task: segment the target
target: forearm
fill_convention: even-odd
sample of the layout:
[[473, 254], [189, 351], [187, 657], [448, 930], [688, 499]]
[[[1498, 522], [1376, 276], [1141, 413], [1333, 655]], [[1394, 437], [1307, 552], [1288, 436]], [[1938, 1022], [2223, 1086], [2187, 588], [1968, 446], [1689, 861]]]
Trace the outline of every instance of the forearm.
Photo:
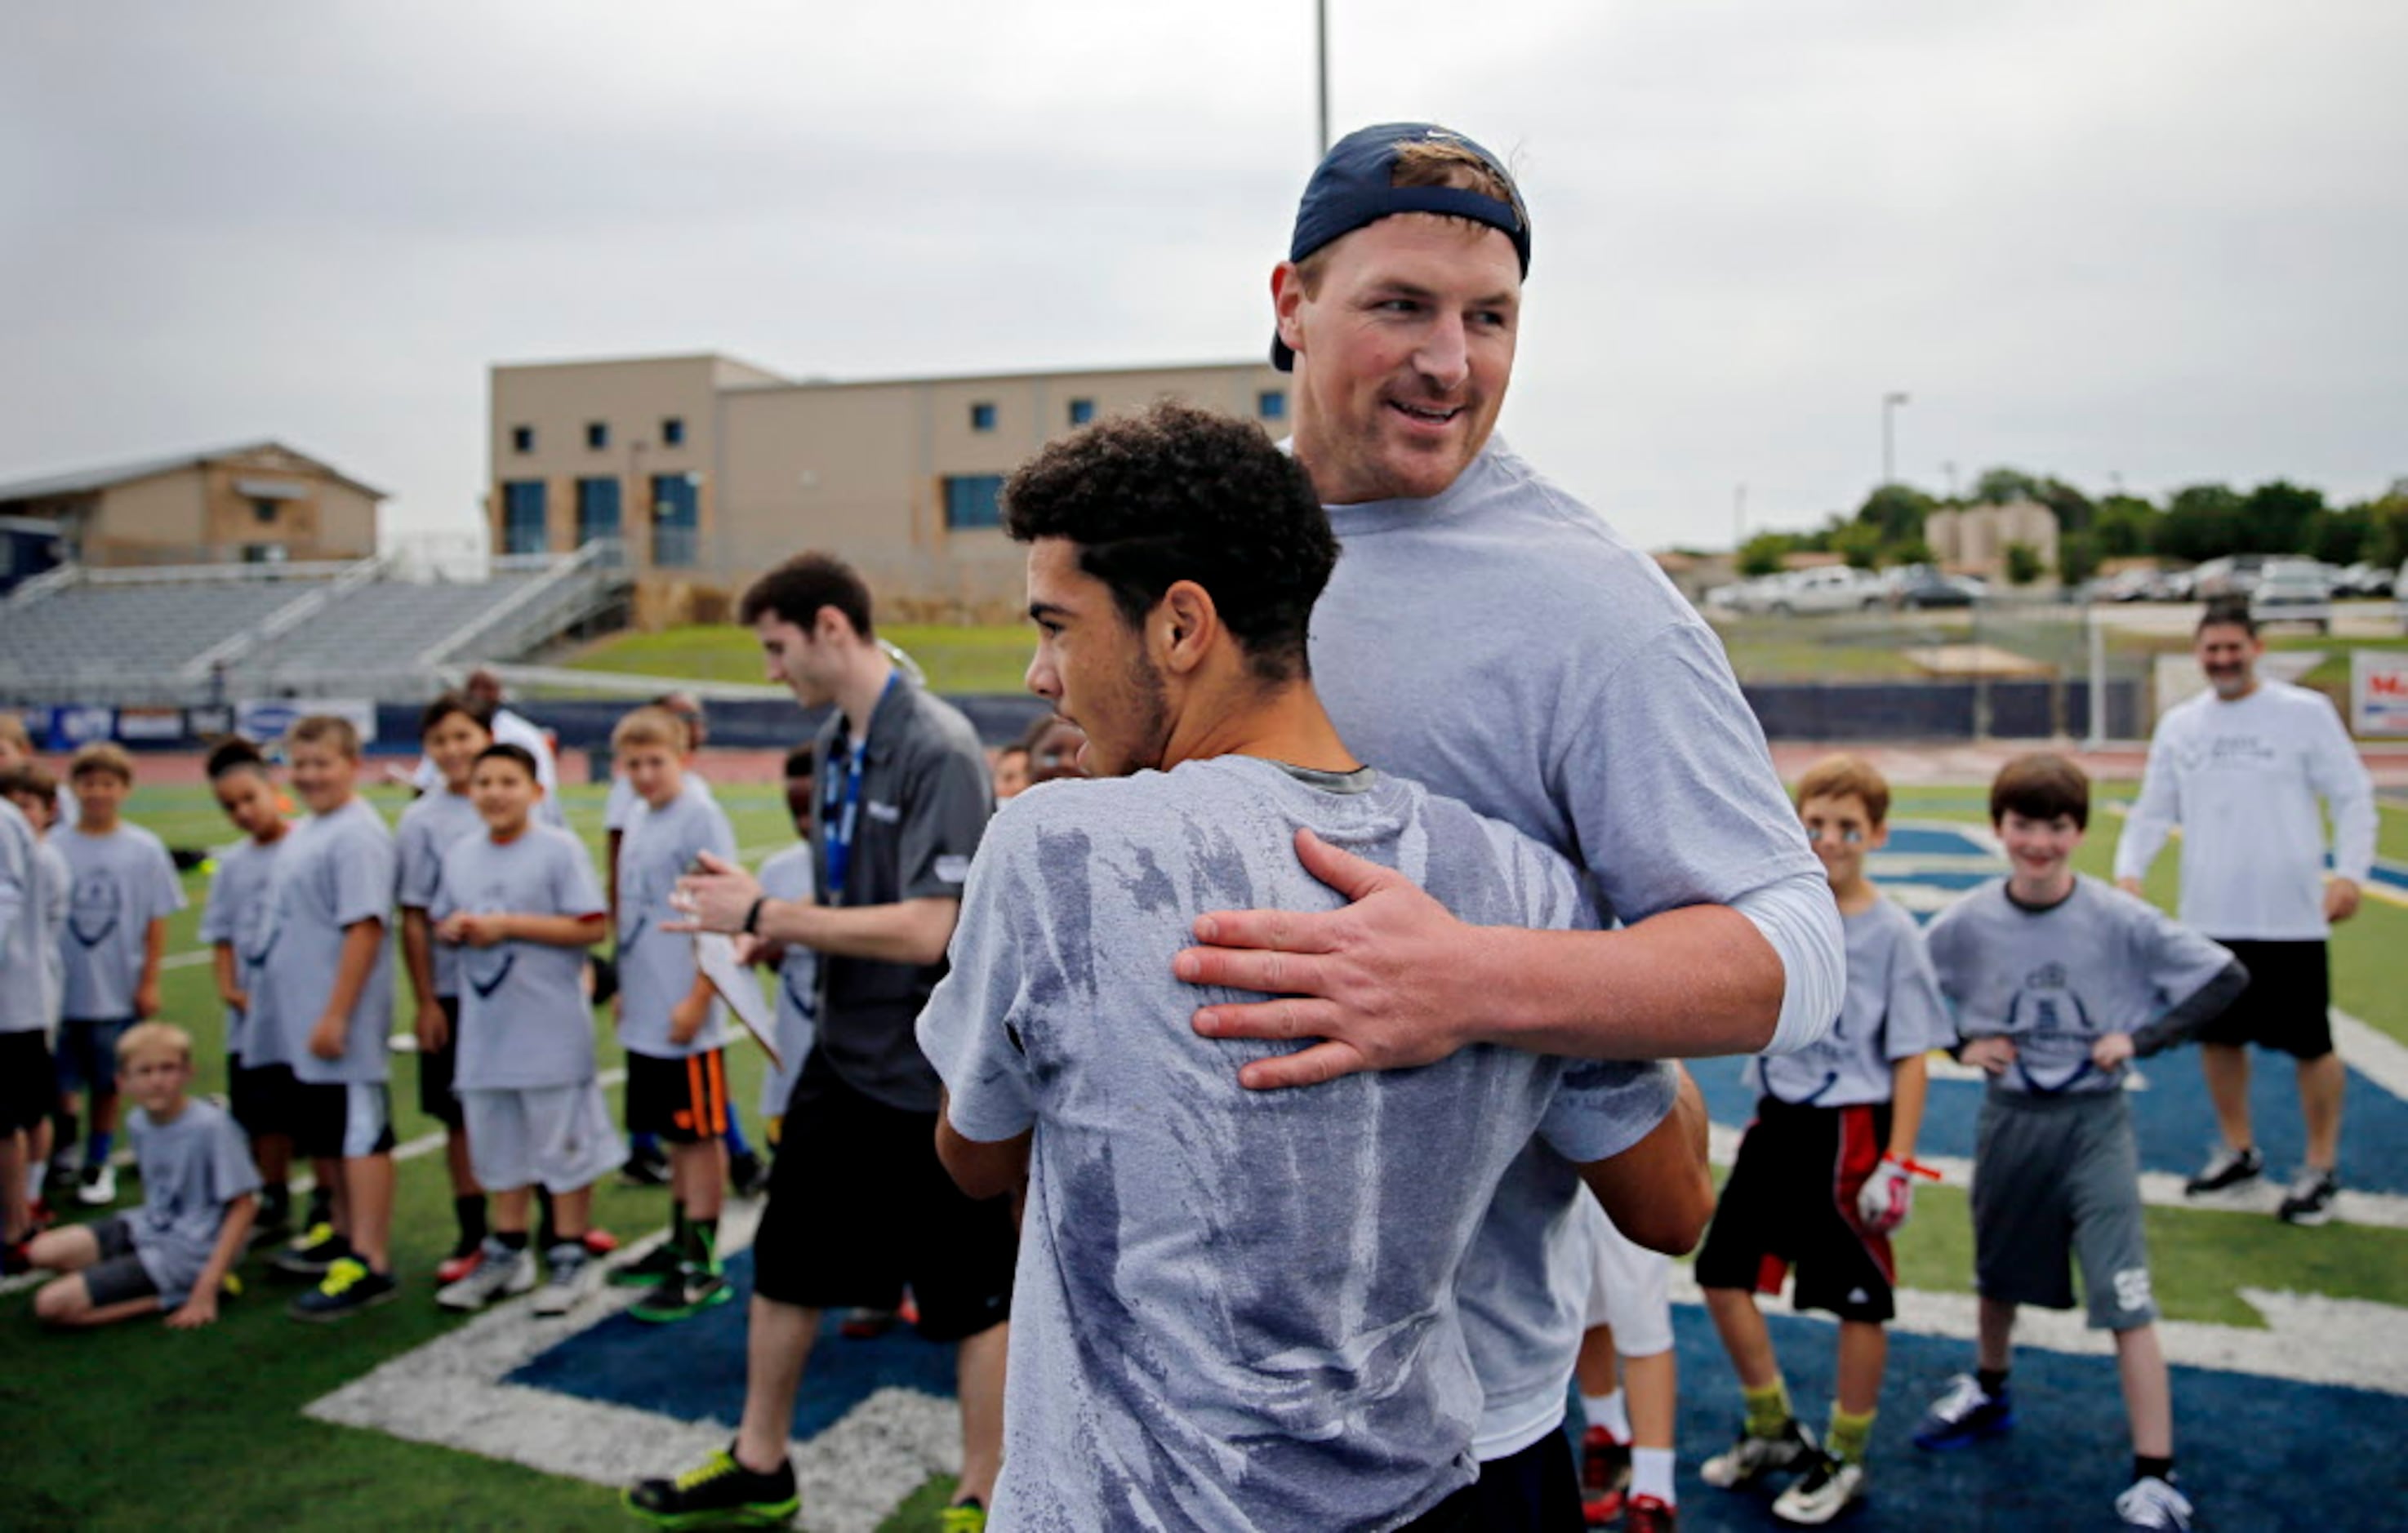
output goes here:
[[770, 941], [803, 945], [828, 955], [907, 965], [930, 965], [943, 958], [959, 913], [959, 900], [947, 897], [929, 897], [849, 909], [799, 901], [766, 900], [755, 927], [759, 936]]
[[423, 1008], [435, 1004], [437, 992], [433, 967], [433, 932], [427, 912], [423, 908], [405, 907], [401, 913], [401, 943], [405, 965], [417, 1003]]
[[1698, 906], [1667, 911], [1624, 930], [1570, 932], [1478, 927], [1467, 957], [1479, 978], [1477, 993], [1492, 998], [1486, 1013], [1473, 1020], [1469, 1039], [1574, 1057], [1628, 1060], [1704, 1057], [1758, 1052], [1772, 1039], [1783, 1006], [1784, 980], [1781, 959], [1754, 922], [1728, 907]]
[[148, 988], [157, 986], [162, 972], [167, 940], [167, 923], [163, 919], [154, 919], [147, 924], [145, 935], [145, 954], [140, 979], [141, 987]]
[[238, 982], [237, 962], [231, 943], [221, 942], [214, 944], [212, 952], [213, 972], [217, 992], [222, 1002], [229, 1006], [238, 1005], [241, 992]]
[[2235, 959], [2212, 980], [2155, 1020], [2131, 1033], [2135, 1057], [2147, 1057], [2175, 1044], [2190, 1040], [2234, 1002], [2248, 986], [2248, 973], [2244, 966]]
[[936, 1136], [936, 1150], [940, 1162], [967, 1196], [982, 1200], [1020, 1191], [1026, 1183], [1033, 1128], [1003, 1141], [974, 1141], [961, 1135], [951, 1124], [949, 1096], [941, 1096]]
[[256, 1213], [257, 1200], [255, 1195], [247, 1193], [229, 1201], [217, 1240], [208, 1259], [194, 1285], [194, 1292], [214, 1294], [247, 1249], [249, 1237]]
[[1928, 1075], [1926, 1056], [1919, 1054], [1894, 1062], [1890, 1128], [1886, 1152], [1901, 1160], [1912, 1160], [1928, 1098]]
[[2333, 863], [2335, 875], [2363, 886], [2370, 878], [2376, 854], [2377, 817], [2371, 784], [2360, 766], [2352, 783], [2329, 795], [2329, 803], [2333, 827]]
[[343, 943], [323, 1014], [350, 1016], [365, 988], [385, 938], [382, 920], [372, 918], [354, 923], [345, 928]]
[[1713, 1211], [1714, 1190], [1708, 1166], [1708, 1115], [1699, 1089], [1684, 1068], [1675, 1066], [1680, 1080], [1671, 1110], [1649, 1135], [1623, 1153], [1581, 1167], [1581, 1175], [1623, 1235], [1644, 1247], [1670, 1254], [1684, 1254], [1695, 1245]]
[[585, 948], [599, 942], [606, 932], [602, 914], [580, 915], [516, 913], [491, 918], [499, 921], [505, 938], [566, 948]]

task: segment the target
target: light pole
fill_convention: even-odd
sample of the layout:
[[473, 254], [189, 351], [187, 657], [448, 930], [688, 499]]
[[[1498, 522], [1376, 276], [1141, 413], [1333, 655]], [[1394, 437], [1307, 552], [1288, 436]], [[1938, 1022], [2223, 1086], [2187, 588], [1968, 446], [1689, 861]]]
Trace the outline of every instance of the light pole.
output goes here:
[[1328, 95], [1327, 0], [1316, 0], [1316, 47], [1318, 140], [1315, 156], [1316, 160], [1326, 153], [1330, 145]]
[[1894, 465], [1894, 413], [1896, 408], [1910, 403], [1909, 394], [1902, 392], [1890, 392], [1883, 396], [1883, 463], [1882, 484], [1885, 486], [1895, 482]]

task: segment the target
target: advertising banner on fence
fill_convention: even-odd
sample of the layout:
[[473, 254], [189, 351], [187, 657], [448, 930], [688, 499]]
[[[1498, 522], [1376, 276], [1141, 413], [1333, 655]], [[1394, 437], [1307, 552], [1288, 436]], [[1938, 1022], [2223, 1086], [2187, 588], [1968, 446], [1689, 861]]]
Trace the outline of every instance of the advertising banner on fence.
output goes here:
[[2354, 732], [2361, 737], [2408, 737], [2408, 652], [2360, 649], [2352, 652], [2352, 722]]
[[347, 719], [357, 728], [363, 747], [377, 738], [376, 703], [368, 699], [308, 698], [304, 699], [249, 699], [236, 704], [236, 729], [254, 741], [268, 742], [281, 738], [294, 721], [311, 714], [330, 714]]

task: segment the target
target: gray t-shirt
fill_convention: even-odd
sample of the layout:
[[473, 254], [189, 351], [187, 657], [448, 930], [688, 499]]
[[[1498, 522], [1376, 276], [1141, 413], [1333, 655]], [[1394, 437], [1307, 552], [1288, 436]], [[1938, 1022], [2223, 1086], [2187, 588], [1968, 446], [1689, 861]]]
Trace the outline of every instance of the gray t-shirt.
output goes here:
[[144, 1195], [141, 1206], [125, 1216], [136, 1257], [160, 1294], [163, 1307], [172, 1310], [182, 1305], [215, 1249], [228, 1202], [262, 1186], [243, 1133], [225, 1111], [207, 1100], [188, 1097], [180, 1113], [162, 1125], [138, 1109], [130, 1117], [130, 1132]]
[[[469, 836], [484, 836], [486, 827], [471, 798], [438, 785], [406, 807], [396, 825], [397, 886], [395, 901], [398, 906], [433, 911], [441, 893], [444, 854], [453, 844]], [[453, 997], [460, 994], [459, 951], [450, 944], [433, 943], [432, 965], [436, 996]]]
[[[775, 1037], [781, 1064], [765, 1073], [760, 1108], [764, 1116], [783, 1115], [804, 1059], [815, 1041], [820, 959], [816, 951], [801, 944], [785, 944], [776, 973]], [[763, 865], [759, 876], [764, 894], [778, 900], [807, 900], [815, 897], [815, 852], [808, 842], [775, 854]]]
[[36, 858], [42, 871], [40, 921], [49, 985], [43, 1003], [49, 1025], [55, 1025], [64, 1015], [64, 963], [63, 945], [72, 893], [72, 874], [52, 836], [37, 838]]
[[2005, 878], [1990, 881], [1969, 893], [1932, 922], [1926, 938], [1942, 990], [1956, 1009], [1956, 1031], [1966, 1039], [2007, 1034], [2016, 1041], [2017, 1060], [1990, 1082], [1992, 1091], [2024, 1096], [2119, 1090], [2125, 1068], [2100, 1072], [2088, 1063], [2095, 1039], [2113, 1031], [2133, 1034], [2222, 974], [2234, 962], [2229, 951], [2147, 904], [2087, 875], [2077, 875], [2072, 894], [2055, 906], [2034, 911], [2009, 899]]
[[1846, 948], [1846, 996], [1842, 1012], [1822, 1040], [1789, 1054], [1757, 1056], [1750, 1069], [1759, 1092], [1788, 1103], [1833, 1108], [1889, 1102], [1893, 1094], [1893, 1063], [1956, 1043], [1956, 1033], [1914, 917], [1885, 895], [1865, 911], [1842, 917]]
[[345, 1053], [335, 1061], [322, 1059], [308, 1050], [308, 1038], [331, 998], [348, 927], [367, 920], [389, 922], [395, 865], [393, 838], [375, 809], [356, 796], [333, 813], [296, 822], [277, 859], [270, 928], [262, 936], [260, 962], [268, 979], [269, 1010], [281, 1041], [281, 1056], [304, 1083], [379, 1083], [387, 1078], [387, 1032], [393, 1013], [393, 961], [391, 941], [382, 942], [349, 1016]]
[[41, 842], [15, 804], [0, 797], [0, 1034], [46, 1030], [52, 1023], [54, 944], [47, 928], [46, 913], [53, 902], [50, 872], [39, 854]]
[[726, 1037], [724, 1004], [713, 996], [704, 1025], [690, 1043], [681, 1047], [670, 1040], [670, 1010], [691, 992], [698, 973], [690, 935], [663, 931], [663, 924], [681, 918], [668, 904], [679, 878], [688, 871], [697, 853], [706, 851], [732, 863], [736, 857], [735, 838], [726, 816], [710, 797], [682, 793], [665, 807], [643, 806], [629, 824], [621, 842], [618, 864], [619, 913], [617, 960], [622, 1000], [619, 1039], [626, 1051], [657, 1058], [678, 1058], [724, 1046]]
[[[1628, 924], [1679, 906], [1729, 902], [1785, 880], [1824, 881], [1717, 638], [1648, 557], [1495, 438], [1440, 496], [1328, 508], [1344, 552], [1311, 621], [1313, 681], [1343, 738], [1369, 764], [1410, 777], [1513, 825], [1569, 858], [1587, 875], [1600, 909]], [[1583, 1329], [1583, 1305], [1564, 1302], [1565, 1272], [1584, 1273], [1585, 1253], [1568, 1212], [1574, 1182], [1560, 1168], [1498, 1200], [1483, 1240], [1496, 1242], [1483, 1294], [1467, 1297], [1467, 1326], [1481, 1378], [1497, 1407], [1483, 1432], [1484, 1457], [1523, 1447], [1558, 1420]], [[1543, 1156], [1518, 1163], [1512, 1175], [1539, 1177]]]
[[[587, 950], [515, 939], [482, 948], [437, 944], [454, 951], [461, 985], [454, 1073], [455, 1089], [516, 1089], [577, 1084], [595, 1079], [596, 1068], [592, 1009], [580, 987]], [[568, 831], [531, 822], [524, 833], [502, 845], [486, 831], [455, 840], [447, 848], [432, 916], [439, 921], [456, 911], [602, 917], [608, 908], [582, 842]]]
[[1340, 898], [1304, 871], [1292, 849], [1298, 827], [1403, 872], [1467, 921], [1562, 929], [1585, 914], [1571, 869], [1528, 838], [1402, 781], [1312, 785], [1267, 760], [1225, 756], [1118, 781], [1039, 785], [995, 818], [971, 875], [946, 978], [919, 1019], [918, 1039], [950, 1091], [950, 1120], [966, 1138], [993, 1142], [1037, 1126], [1014, 1303], [998, 1523], [1029, 1529], [1387, 1527], [1418, 1515], [1475, 1474], [1470, 1443], [1481, 1399], [1452, 1303], [1456, 1271], [1505, 1167], [1537, 1132], [1582, 1161], [1606, 1158], [1644, 1136], [1670, 1107], [1669, 1090], [1639, 1102], [1618, 1089], [1623, 1071], [1483, 1045], [1422, 1069], [1358, 1074], [1309, 1089], [1254, 1094], [1237, 1084], [1238, 1067], [1286, 1046], [1198, 1038], [1189, 1023], [1199, 997], [1168, 969], [1197, 914], [1215, 909], [1329, 910]]
[[276, 860], [290, 835], [265, 845], [249, 838], [215, 850], [215, 867], [196, 934], [205, 944], [227, 946], [234, 954], [236, 984], [251, 1001], [248, 1010], [229, 1006], [225, 1012], [226, 1052], [250, 1066], [290, 1061], [259, 1056], [278, 1052], [278, 1043], [263, 1036], [273, 1030], [263, 1019], [270, 1002], [260, 948], [273, 923], [271, 905]]
[[185, 903], [173, 861], [155, 834], [123, 821], [110, 833], [93, 836], [79, 828], [62, 827], [52, 835], [74, 878], [68, 915], [61, 947], [64, 969], [64, 1015], [79, 1020], [117, 1020], [134, 1015], [136, 991], [145, 964], [148, 925], [182, 909]]
[[[926, 897], [959, 898], [986, 822], [993, 811], [992, 779], [975, 731], [960, 712], [897, 672], [871, 710], [846, 874], [840, 884], [827, 874], [834, 852], [830, 829], [844, 818], [852, 751], [848, 719], [833, 712], [815, 741], [818, 766], [813, 827], [824, 902], [853, 909]], [[945, 970], [944, 964], [909, 965], [829, 955], [821, 961], [822, 998], [816, 1047], [837, 1077], [856, 1092], [905, 1111], [933, 1112], [939, 1104], [939, 1082], [913, 1039], [914, 1022]]]

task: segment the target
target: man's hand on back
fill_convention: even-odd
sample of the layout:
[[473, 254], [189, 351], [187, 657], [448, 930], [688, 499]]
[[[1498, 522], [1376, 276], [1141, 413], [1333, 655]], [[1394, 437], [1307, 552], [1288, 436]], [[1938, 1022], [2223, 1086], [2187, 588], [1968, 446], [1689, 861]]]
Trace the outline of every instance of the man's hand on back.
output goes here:
[[1207, 913], [1195, 923], [1198, 945], [1176, 955], [1173, 972], [1189, 983], [1258, 992], [1280, 998], [1201, 1009], [1194, 1021], [1203, 1037], [1321, 1041], [1291, 1054], [1253, 1062], [1240, 1070], [1240, 1082], [1253, 1090], [1309, 1085], [1359, 1071], [1415, 1067], [1443, 1059], [1470, 1040], [1464, 1024], [1480, 1010], [1475, 953], [1484, 939], [1482, 928], [1466, 925], [1401, 874], [1328, 845], [1308, 830], [1295, 838], [1305, 869], [1350, 899], [1341, 910], [1312, 913], [1268, 910]]

